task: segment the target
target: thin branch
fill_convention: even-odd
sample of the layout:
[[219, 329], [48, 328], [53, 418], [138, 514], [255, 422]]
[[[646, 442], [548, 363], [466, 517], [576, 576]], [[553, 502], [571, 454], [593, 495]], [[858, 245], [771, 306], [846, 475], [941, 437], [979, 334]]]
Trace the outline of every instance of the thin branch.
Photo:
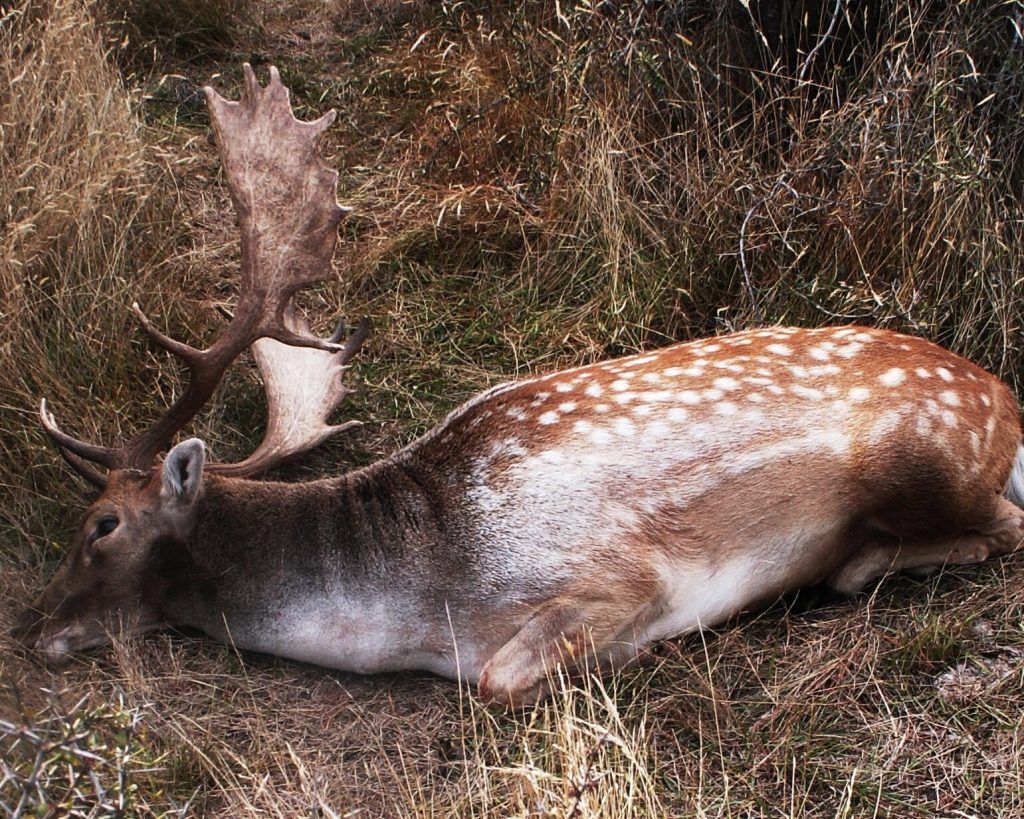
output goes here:
[[803, 84], [805, 76], [814, 58], [824, 45], [826, 41], [830, 39], [836, 27], [841, 11], [845, 8], [847, 0], [836, 0], [835, 5], [830, 23], [826, 31], [807, 55], [801, 65], [798, 71], [797, 78], [799, 84]]

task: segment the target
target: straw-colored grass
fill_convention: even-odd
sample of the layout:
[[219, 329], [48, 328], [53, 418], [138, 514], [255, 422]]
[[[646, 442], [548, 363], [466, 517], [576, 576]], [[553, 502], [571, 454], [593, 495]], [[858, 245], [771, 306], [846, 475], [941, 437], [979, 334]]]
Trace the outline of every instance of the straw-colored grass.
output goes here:
[[[371, 315], [378, 329], [352, 376], [361, 387], [343, 412], [368, 424], [284, 475], [295, 479], [367, 462], [427, 429], [462, 399], [500, 379], [760, 323], [833, 324], [854, 321], [916, 332], [954, 348], [1020, 387], [1022, 364], [1024, 75], [1020, 3], [642, 3], [284, 2], [93, 3], [87, 0], [20, 0], [0, 10], [0, 131], [0, 487], [0, 626], [38, 589], [68, 540], [82, 492], [47, 445], [32, 415], [43, 394], [75, 433], [110, 442], [151, 419], [181, 386], [179, 369], [135, 334], [128, 306], [136, 298], [171, 332], [198, 342], [214, 331], [232, 300], [237, 238], [197, 89], [211, 80], [233, 94], [242, 59], [279, 64], [302, 114], [340, 110], [326, 147], [342, 170], [341, 198], [357, 210], [344, 227], [337, 282], [307, 296], [324, 327], [338, 315]], [[521, 715], [493, 715], [455, 684], [425, 676], [358, 677], [237, 652], [191, 635], [157, 635], [85, 657], [60, 675], [39, 667], [0, 637], [0, 811], [57, 815], [366, 816], [1020, 816], [1023, 812], [1024, 602], [1021, 561], [1015, 558], [926, 580], [892, 579], [866, 598], [794, 615], [785, 606], [661, 647], [610, 680], [563, 684], [549, 703]], [[195, 427], [224, 458], [240, 454], [258, 438], [263, 413], [250, 361], [242, 362]]]

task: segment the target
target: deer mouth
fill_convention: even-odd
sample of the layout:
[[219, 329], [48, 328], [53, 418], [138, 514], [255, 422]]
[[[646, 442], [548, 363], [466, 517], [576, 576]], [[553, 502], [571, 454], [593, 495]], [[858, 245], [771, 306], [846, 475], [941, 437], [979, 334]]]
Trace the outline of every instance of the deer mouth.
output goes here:
[[65, 665], [77, 654], [96, 648], [110, 646], [116, 633], [124, 636], [140, 635], [166, 627], [166, 621], [156, 619], [126, 627], [123, 623], [119, 629], [115, 626], [113, 632], [104, 627], [100, 620], [72, 623], [52, 631], [46, 629], [47, 618], [33, 609], [27, 609], [19, 618], [10, 632], [10, 636], [22, 644], [24, 648], [36, 652], [46, 665], [57, 667]]
[[65, 665], [71, 661], [74, 655], [92, 648], [100, 647], [111, 643], [109, 638], [104, 632], [90, 633], [82, 625], [72, 624], [51, 633], [42, 633], [31, 647], [47, 665], [57, 667]]
[[[111, 634], [104, 629], [91, 633], [83, 627], [71, 625], [51, 635], [47, 635], [37, 642], [35, 649], [47, 665], [57, 667], [67, 665], [75, 656], [90, 650], [110, 646], [113, 641]], [[158, 628], [160, 624], [156, 624], [133, 633], [142, 633]]]
[[74, 626], [68, 626], [52, 634], [42, 635], [36, 642], [34, 648], [47, 665], [58, 666], [67, 664], [71, 659], [72, 653], [83, 649], [77, 641]]
[[74, 654], [93, 648], [109, 644], [110, 640], [105, 632], [92, 632], [81, 624], [72, 623], [55, 631], [46, 632], [47, 617], [34, 609], [30, 608], [24, 611], [10, 631], [10, 636], [19, 642], [27, 649], [37, 652], [47, 665], [60, 666], [69, 662]]

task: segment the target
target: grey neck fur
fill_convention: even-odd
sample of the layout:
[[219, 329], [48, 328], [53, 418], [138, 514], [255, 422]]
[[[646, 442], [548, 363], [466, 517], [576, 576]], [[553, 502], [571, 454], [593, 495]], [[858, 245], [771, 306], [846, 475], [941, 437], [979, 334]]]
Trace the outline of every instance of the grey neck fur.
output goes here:
[[198, 506], [195, 525], [184, 562], [181, 584], [168, 590], [168, 619], [224, 636], [223, 611], [231, 611], [241, 627], [263, 625], [291, 600], [324, 593], [330, 586], [341, 587], [346, 598], [380, 593], [382, 580], [386, 588], [404, 583], [417, 585], [417, 575], [424, 576], [434, 557], [445, 552], [447, 519], [444, 497], [429, 474], [408, 459], [390, 459], [339, 477], [302, 483], [282, 483], [208, 477]]

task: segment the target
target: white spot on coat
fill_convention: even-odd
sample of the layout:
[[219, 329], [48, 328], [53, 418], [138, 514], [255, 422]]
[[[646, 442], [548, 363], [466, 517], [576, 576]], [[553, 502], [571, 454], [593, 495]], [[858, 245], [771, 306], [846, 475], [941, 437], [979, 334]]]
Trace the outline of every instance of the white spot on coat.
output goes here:
[[816, 401], [822, 400], [824, 396], [823, 392], [818, 389], [805, 387], [801, 385], [793, 385], [790, 389], [794, 394], [806, 399]]
[[901, 412], [894, 410], [890, 410], [877, 417], [872, 424], [869, 434], [869, 441], [874, 444], [880, 443], [890, 436], [898, 427], [902, 418]]
[[878, 380], [885, 386], [892, 387], [898, 386], [900, 384], [905, 380], [905, 372], [899, 368], [891, 368], [880, 376]]
[[625, 436], [632, 436], [635, 431], [635, 426], [629, 419], [621, 417], [615, 420], [614, 425], [614, 429], [617, 434]]

